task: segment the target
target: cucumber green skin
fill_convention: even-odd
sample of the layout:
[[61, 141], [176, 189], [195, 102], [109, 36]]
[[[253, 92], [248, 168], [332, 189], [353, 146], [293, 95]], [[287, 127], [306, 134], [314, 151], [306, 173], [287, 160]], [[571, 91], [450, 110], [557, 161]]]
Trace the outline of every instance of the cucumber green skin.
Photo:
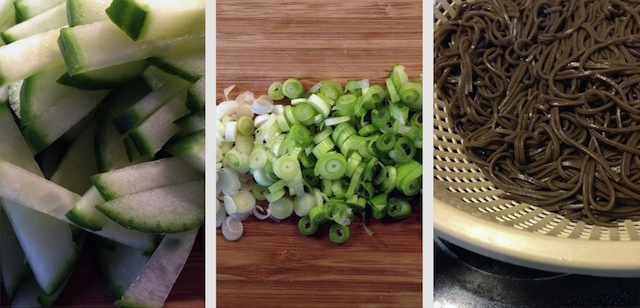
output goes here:
[[91, 219], [83, 214], [83, 213], [75, 208], [74, 208], [65, 214], [65, 215], [71, 222], [81, 227], [94, 231], [98, 231], [102, 229], [102, 223]]
[[205, 93], [204, 86], [199, 83], [203, 82], [199, 80], [192, 86], [188, 89], [186, 102], [187, 108], [193, 112], [204, 110], [205, 106]]
[[109, 18], [130, 37], [134, 40], [137, 40], [141, 33], [147, 14], [146, 10], [140, 7], [133, 2], [125, 0], [114, 0], [111, 4], [105, 11]]
[[[199, 79], [204, 75], [204, 64], [200, 70], [193, 70], [185, 67], [181, 67], [181, 63], [173, 61], [171, 54], [166, 56], [162, 56], [152, 57], [146, 60], [152, 65], [155, 66], [164, 71], [177, 76], [186, 80], [190, 82], [195, 82]], [[204, 51], [201, 52], [204, 58]]]
[[78, 40], [74, 39], [72, 28], [61, 28], [60, 33], [58, 39], [58, 45], [62, 54], [69, 73], [73, 75], [82, 69], [82, 65], [78, 60], [79, 56], [75, 51], [80, 49], [77, 44]]
[[148, 63], [143, 60], [107, 67], [100, 69], [77, 74], [72, 76], [66, 71], [57, 81], [58, 83], [80, 89], [87, 90], [112, 89], [128, 84], [138, 79], [141, 73], [148, 67]]

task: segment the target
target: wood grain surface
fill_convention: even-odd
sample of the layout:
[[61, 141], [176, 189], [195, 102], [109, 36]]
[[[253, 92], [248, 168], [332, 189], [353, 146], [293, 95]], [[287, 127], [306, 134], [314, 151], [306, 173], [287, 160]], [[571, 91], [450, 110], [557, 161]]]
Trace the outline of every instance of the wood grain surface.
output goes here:
[[[347, 80], [368, 78], [372, 84], [383, 84], [389, 68], [396, 63], [404, 65], [410, 77], [419, 77], [422, 71], [422, 1], [307, 1], [243, 1], [219, 0], [216, 4], [216, 101], [222, 100], [222, 89], [235, 84], [237, 93], [248, 90], [258, 95], [265, 94], [270, 83], [292, 77], [298, 78], [308, 87], [323, 79], [334, 79], [344, 84]], [[227, 242], [218, 230], [216, 240], [216, 306], [221, 307], [416, 307], [422, 306], [422, 232], [421, 213], [415, 210], [411, 217], [403, 221], [367, 221], [367, 225], [375, 232], [372, 236], [367, 235], [358, 220], [352, 224], [351, 238], [343, 245], [332, 244], [322, 229], [312, 236], [303, 236], [298, 232], [295, 217], [278, 223], [271, 220], [259, 221], [252, 217], [245, 221], [243, 237], [235, 242]]]

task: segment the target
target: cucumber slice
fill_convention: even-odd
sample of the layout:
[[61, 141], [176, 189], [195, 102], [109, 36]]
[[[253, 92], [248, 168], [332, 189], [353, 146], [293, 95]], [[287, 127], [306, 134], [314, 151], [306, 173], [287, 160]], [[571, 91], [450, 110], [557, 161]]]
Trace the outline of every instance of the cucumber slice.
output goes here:
[[69, 26], [72, 27], [78, 25], [86, 24], [94, 22], [109, 19], [105, 11], [111, 3], [111, 0], [94, 0], [90, 1], [84, 0], [67, 0], [68, 22]]
[[204, 220], [204, 179], [162, 187], [128, 195], [97, 205], [97, 209], [113, 220], [124, 226], [144, 232], [157, 233], [174, 233], [193, 229], [201, 225]]
[[8, 104], [11, 110], [18, 120], [20, 120], [20, 94], [22, 85], [25, 80], [19, 80], [19, 81], [12, 83], [2, 87], [7, 89], [8, 95]]
[[91, 242], [92, 254], [93, 255], [99, 275], [111, 296], [114, 300], [121, 298], [129, 287], [138, 276], [151, 256], [146, 252], [129, 246], [116, 243], [105, 243], [105, 241], [98, 238]]
[[193, 50], [191, 51], [183, 52], [174, 54], [174, 53], [148, 58], [148, 62], [152, 65], [155, 66], [169, 73], [180, 77], [191, 82], [195, 82], [205, 75], [205, 50]]
[[205, 106], [205, 78], [204, 76], [201, 78], [192, 85], [190, 87], [187, 94], [187, 106], [190, 110], [194, 112], [204, 110]]
[[73, 205], [81, 199], [79, 195], [55, 183], [5, 160], [0, 160], [0, 197], [20, 204], [29, 208], [65, 221], [65, 213], [72, 209]]
[[0, 242], [2, 246], [0, 253], [1, 260], [0, 264], [2, 272], [2, 285], [9, 298], [13, 298], [16, 294], [21, 285], [30, 274], [30, 270], [26, 258], [14, 231], [10, 224], [9, 220], [3, 208], [0, 203]]
[[92, 186], [66, 215], [69, 220], [78, 226], [89, 232], [106, 239], [145, 251], [151, 251], [156, 247], [158, 243], [156, 235], [149, 233], [145, 233], [135, 230], [126, 228], [118, 224], [96, 209], [96, 205], [105, 202], [96, 188]]
[[0, 47], [0, 86], [1, 86], [24, 79], [38, 72], [43, 71], [56, 65], [64, 61], [60, 50], [57, 44], [60, 29], [56, 29], [36, 34]]
[[148, 66], [146, 70], [140, 76], [145, 80], [152, 90], [157, 90], [176, 77], [176, 76], [168, 73], [154, 66]]
[[50, 178], [51, 181], [79, 195], [84, 194], [92, 185], [90, 180], [90, 176], [98, 172], [95, 155], [86, 155], [93, 150], [96, 127], [96, 121], [94, 119], [85, 125], [80, 135], [70, 146]]
[[108, 94], [108, 90], [84, 91], [77, 89], [71, 88], [70, 92], [65, 96], [56, 102], [54, 106], [50, 108], [43, 114], [38, 117], [29, 124], [23, 128], [23, 134], [27, 140], [36, 152], [40, 152], [50, 145], [67, 132], [82, 120], [92, 111], [96, 108], [103, 98]]
[[150, 93], [138, 102], [124, 111], [113, 119], [113, 123], [120, 133], [126, 133], [128, 132], [158, 109], [173, 97], [174, 98], [186, 89], [190, 84], [186, 81], [176, 77], [171, 78], [173, 79], [167, 81], [162, 87]]
[[67, 11], [65, 3], [60, 3], [52, 8], [26, 21], [17, 24], [7, 29], [0, 34], [5, 43], [9, 43], [28, 37], [32, 35], [50, 30], [58, 29], [67, 25]]
[[165, 301], [188, 259], [198, 234], [199, 229], [194, 229], [186, 232], [171, 234], [167, 234], [144, 267], [139, 275], [120, 299], [114, 303], [120, 307], [162, 307]]
[[15, 11], [19, 21], [24, 21], [34, 17], [54, 7], [59, 4], [64, 3], [65, 0], [49, 0], [45, 1], [41, 0], [14, 0]]
[[199, 171], [195, 170], [179, 158], [173, 157], [169, 157], [133, 165], [103, 173], [93, 175], [90, 179], [106, 201], [149, 190], [196, 180], [203, 178], [203, 174]]
[[167, 0], [163, 1], [151, 0], [114, 0], [106, 10], [108, 17], [133, 40], [139, 41], [180, 36], [189, 33], [204, 31], [205, 25], [205, 0]]
[[125, 85], [137, 79], [141, 74], [149, 65], [146, 61], [141, 60], [115, 65], [103, 68], [76, 74], [72, 76], [65, 70], [64, 74], [57, 80], [58, 83], [85, 90], [89, 90], [110, 89]]
[[186, 97], [186, 88], [177, 94], [166, 103], [153, 113], [135, 128], [131, 131], [130, 135], [140, 153], [149, 157], [153, 157], [179, 130], [178, 126], [173, 123], [176, 120], [189, 113], [185, 103]]
[[180, 118], [173, 122], [179, 127], [179, 131], [174, 137], [179, 139], [197, 131], [205, 129], [205, 123], [206, 125], [204, 110], [199, 111], [190, 113]]
[[21, 134], [17, 124], [14, 120], [12, 113], [9, 109], [6, 104], [0, 104], [0, 133], [0, 159], [8, 161], [20, 166], [33, 173], [42, 176], [42, 173], [39, 166], [33, 156], [26, 142]]
[[48, 70], [32, 75], [24, 80], [20, 89], [20, 113], [21, 125], [24, 126], [31, 124], [35, 119], [44, 113], [50, 108], [55, 105], [57, 101], [61, 99], [71, 92], [72, 88], [56, 83], [56, 80], [66, 69], [63, 63], [61, 63]]
[[167, 152], [182, 159], [194, 168], [202, 172], [205, 172], [205, 130], [203, 129], [187, 136], [178, 141], [167, 148]]
[[30, 209], [20, 204], [4, 199], [3, 202], [5, 210], [14, 229], [27, 258], [31, 269], [42, 290], [47, 294], [53, 294], [62, 284], [71, 273], [79, 257], [79, 249], [73, 241], [71, 232], [66, 223], [39, 212]]
[[192, 50], [198, 48], [204, 48], [204, 33], [190, 34], [180, 37], [141, 41], [133, 41], [109, 20], [105, 20], [66, 28], [60, 28], [59, 33], [58, 45], [68, 69], [70, 76], [80, 73], [106, 67], [140, 60], [168, 53]]
[[17, 20], [16, 21], [16, 16], [15, 7], [12, 0], [0, 0], [0, 31], [3, 31], [11, 27], [16, 24]]

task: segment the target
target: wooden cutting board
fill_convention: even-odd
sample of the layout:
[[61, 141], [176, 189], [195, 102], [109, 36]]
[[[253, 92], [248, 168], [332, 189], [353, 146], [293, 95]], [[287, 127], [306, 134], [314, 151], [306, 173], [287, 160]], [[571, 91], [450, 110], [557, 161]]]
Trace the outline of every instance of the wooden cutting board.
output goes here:
[[[419, 77], [422, 71], [422, 1], [308, 1], [251, 1], [219, 0], [216, 4], [216, 101], [222, 101], [222, 88], [235, 85], [235, 94], [250, 90], [256, 95], [265, 94], [270, 83], [297, 76], [308, 88], [322, 79], [334, 79], [344, 84], [347, 80], [368, 78], [372, 84], [383, 85], [389, 68], [394, 64], [403, 64], [410, 77]], [[271, 220], [259, 221], [252, 216], [244, 223], [244, 236], [236, 242], [227, 242], [218, 229], [216, 240], [216, 303], [218, 307], [415, 307], [422, 306], [422, 232], [421, 213], [415, 210], [411, 217], [402, 221], [365, 221], [374, 232], [372, 236], [367, 235], [358, 220], [352, 224], [351, 238], [343, 246], [331, 243], [323, 230], [308, 238], [298, 232], [295, 217], [278, 223]]]

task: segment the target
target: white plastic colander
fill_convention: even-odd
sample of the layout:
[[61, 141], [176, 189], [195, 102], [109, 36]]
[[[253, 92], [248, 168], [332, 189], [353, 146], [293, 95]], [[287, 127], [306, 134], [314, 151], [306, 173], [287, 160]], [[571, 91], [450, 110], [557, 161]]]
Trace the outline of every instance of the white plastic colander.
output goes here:
[[[611, 228], [598, 226], [582, 222], [574, 222], [556, 214], [537, 207], [499, 198], [500, 192], [483, 174], [478, 167], [467, 159], [462, 149], [462, 139], [450, 129], [443, 101], [436, 96], [434, 102], [434, 235], [473, 251], [502, 261], [547, 271], [617, 277], [640, 277], [640, 220], [626, 220]], [[455, 15], [455, 5], [462, 0], [436, 0], [434, 9], [435, 27]]]

